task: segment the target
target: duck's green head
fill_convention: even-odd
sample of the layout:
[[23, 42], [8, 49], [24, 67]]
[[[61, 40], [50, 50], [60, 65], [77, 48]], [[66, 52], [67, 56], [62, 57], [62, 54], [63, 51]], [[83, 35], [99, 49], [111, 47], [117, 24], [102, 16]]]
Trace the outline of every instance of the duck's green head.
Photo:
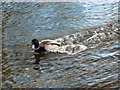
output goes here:
[[31, 41], [32, 43], [35, 47], [36, 48], [40, 47], [39, 46], [39, 42], [38, 39], [34, 39]]

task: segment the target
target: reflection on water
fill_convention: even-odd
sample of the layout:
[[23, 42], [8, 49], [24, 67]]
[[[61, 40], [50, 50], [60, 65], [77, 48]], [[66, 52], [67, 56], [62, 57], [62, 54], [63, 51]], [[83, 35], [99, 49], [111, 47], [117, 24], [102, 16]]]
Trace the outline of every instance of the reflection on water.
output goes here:
[[35, 59], [35, 64], [39, 64], [39, 63], [41, 59], [41, 58], [45, 56], [45, 53], [43, 52], [41, 53], [34, 54], [36, 61]]
[[[119, 41], [119, 34], [117, 18], [117, 3], [113, 2], [113, 3], [96, 4], [92, 3], [93, 4], [77, 3], [2, 3], [3, 21], [3, 56], [2, 65], [3, 69], [2, 78], [3, 82], [2, 84], [3, 88], [9, 87], [10, 88], [42, 88], [47, 87], [51, 88], [66, 87], [72, 87], [95, 88], [119, 88], [118, 75], [119, 74], [118, 67], [118, 63], [120, 50], [118, 39]], [[33, 38], [38, 38], [39, 40], [49, 38], [61, 42], [63, 46], [66, 45], [84, 45], [88, 47], [86, 50], [73, 55], [71, 55], [60, 53], [36, 53], [32, 52], [30, 43]]]

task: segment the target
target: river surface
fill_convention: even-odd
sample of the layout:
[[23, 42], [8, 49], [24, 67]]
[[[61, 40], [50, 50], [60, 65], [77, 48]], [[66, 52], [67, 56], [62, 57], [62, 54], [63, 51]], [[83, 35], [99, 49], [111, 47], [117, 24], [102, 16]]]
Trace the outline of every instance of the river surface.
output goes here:
[[[119, 40], [119, 31], [118, 29], [119, 25], [117, 20], [118, 18], [118, 2], [114, 1], [112, 2], [100, 2], [96, 3], [92, 2], [70, 2], [72, 3], [53, 2], [35, 3], [31, 2], [27, 3], [23, 2], [17, 3], [13, 2], [9, 3], [2, 3], [2, 76], [2, 87], [5, 88], [49, 88], [63, 88], [67, 87], [71, 88], [75, 87], [90, 88], [118, 88], [120, 84], [118, 80], [119, 70], [119, 55], [120, 51]], [[32, 52], [31, 45], [31, 41], [34, 37], [40, 40], [45, 39], [53, 39], [61, 43], [64, 49], [70, 53], [59, 52], [43, 53], [36, 53]], [[80, 51], [79, 45], [83, 45], [87, 47], [87, 49]]]

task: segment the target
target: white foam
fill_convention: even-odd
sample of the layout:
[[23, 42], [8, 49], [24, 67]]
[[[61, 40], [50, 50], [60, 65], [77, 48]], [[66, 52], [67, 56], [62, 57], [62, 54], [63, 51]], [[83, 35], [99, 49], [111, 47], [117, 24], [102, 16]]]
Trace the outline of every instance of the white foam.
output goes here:
[[86, 50], [88, 48], [86, 46], [77, 44], [73, 44], [69, 45], [65, 45], [61, 46], [53, 45], [46, 45], [45, 48], [48, 52], [56, 52], [70, 54], [71, 55], [79, 53], [82, 51]]
[[96, 4], [101, 3], [110, 3], [115, 2], [119, 2], [120, 0], [79, 0], [79, 2], [84, 3], [98, 3]]

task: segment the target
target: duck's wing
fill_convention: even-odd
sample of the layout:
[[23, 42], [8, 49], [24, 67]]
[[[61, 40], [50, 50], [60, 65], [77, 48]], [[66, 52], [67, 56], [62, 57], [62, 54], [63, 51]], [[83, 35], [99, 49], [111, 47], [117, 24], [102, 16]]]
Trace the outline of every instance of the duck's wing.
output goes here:
[[48, 43], [52, 41], [49, 40], [41, 40], [43, 41], [39, 42], [40, 46], [44, 46], [48, 44]]
[[60, 46], [62, 44], [54, 40], [50, 40], [48, 39], [46, 40], [42, 40], [40, 43], [39, 41], [40, 45], [44, 46], [45, 45], [56, 45]]
[[57, 42], [49, 42], [48, 45], [54, 45], [61, 46], [61, 43]]

